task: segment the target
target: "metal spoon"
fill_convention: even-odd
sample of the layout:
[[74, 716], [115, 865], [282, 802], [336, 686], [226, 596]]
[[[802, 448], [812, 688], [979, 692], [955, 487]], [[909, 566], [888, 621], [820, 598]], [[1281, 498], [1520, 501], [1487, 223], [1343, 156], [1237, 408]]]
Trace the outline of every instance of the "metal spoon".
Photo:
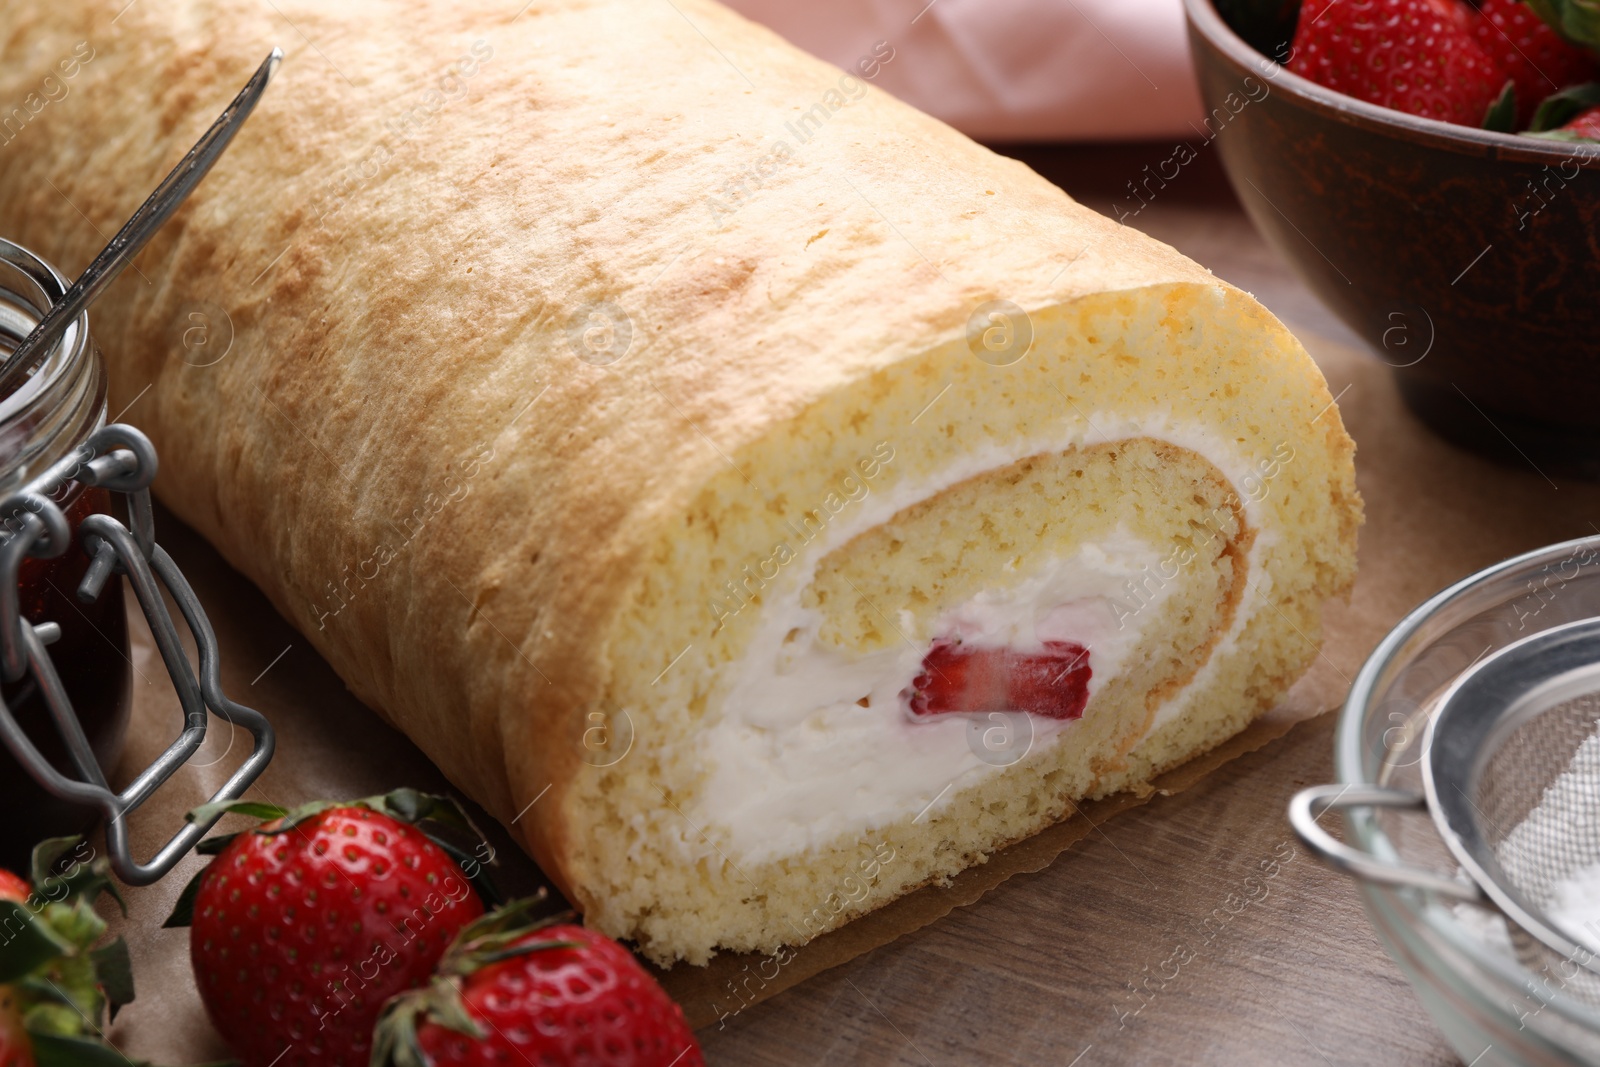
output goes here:
[[70, 323], [115, 279], [211, 169], [251, 113], [284, 55], [276, 46], [248, 82], [208, 130], [120, 230], [58, 302], [54, 304], [20, 345], [0, 365], [0, 398], [14, 391], [61, 337]]

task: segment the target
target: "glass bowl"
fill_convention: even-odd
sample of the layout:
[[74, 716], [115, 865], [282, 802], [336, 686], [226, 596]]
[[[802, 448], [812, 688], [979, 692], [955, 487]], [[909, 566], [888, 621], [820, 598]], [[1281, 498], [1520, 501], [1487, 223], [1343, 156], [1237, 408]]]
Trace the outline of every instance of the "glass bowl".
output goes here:
[[[1420, 1001], [1465, 1063], [1477, 1067], [1523, 1064], [1600, 1064], [1600, 1005], [1578, 999], [1567, 986], [1578, 966], [1565, 960], [1537, 972], [1518, 964], [1504, 920], [1489, 906], [1465, 902], [1449, 885], [1460, 877], [1456, 863], [1424, 810], [1362, 804], [1364, 798], [1422, 792], [1421, 759], [1427, 718], [1438, 697], [1473, 664], [1508, 644], [1555, 626], [1600, 615], [1600, 536], [1545, 547], [1494, 565], [1447, 588], [1413, 611], [1377, 646], [1354, 681], [1341, 714], [1336, 737], [1335, 786], [1309, 790], [1297, 797], [1291, 817], [1304, 842], [1324, 859], [1356, 876], [1368, 915], [1382, 943], [1415, 988]], [[1343, 844], [1322, 829], [1314, 799], [1340, 809], [1345, 830]]]

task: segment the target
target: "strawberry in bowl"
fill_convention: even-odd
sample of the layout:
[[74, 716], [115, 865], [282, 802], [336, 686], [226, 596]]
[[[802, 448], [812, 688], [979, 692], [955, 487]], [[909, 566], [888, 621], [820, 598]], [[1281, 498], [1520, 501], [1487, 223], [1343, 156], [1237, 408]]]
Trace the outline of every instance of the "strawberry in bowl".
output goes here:
[[1287, 69], [1318, 84], [1364, 101], [1425, 118], [1507, 132], [1527, 130], [1542, 100], [1600, 77], [1594, 51], [1567, 39], [1521, 0], [1303, 0], [1285, 62]]
[[1600, 412], [1588, 399], [1600, 389], [1600, 307], [1590, 297], [1600, 224], [1600, 184], [1584, 172], [1600, 169], [1600, 145], [1588, 140], [1598, 124], [1582, 112], [1600, 105], [1596, 56], [1600, 19], [1583, 0], [1185, 0], [1190, 42], [1207, 116], [1192, 149], [1217, 152], [1241, 203], [1262, 235], [1333, 311], [1389, 366], [1407, 407], [1441, 437], [1539, 478], [1600, 478]]
[[1469, 125], [1480, 125], [1507, 83], [1508, 74], [1486, 48], [1474, 24], [1484, 20], [1459, 0], [1304, 0], [1287, 65], [1289, 70], [1327, 87], [1360, 99], [1423, 117]]

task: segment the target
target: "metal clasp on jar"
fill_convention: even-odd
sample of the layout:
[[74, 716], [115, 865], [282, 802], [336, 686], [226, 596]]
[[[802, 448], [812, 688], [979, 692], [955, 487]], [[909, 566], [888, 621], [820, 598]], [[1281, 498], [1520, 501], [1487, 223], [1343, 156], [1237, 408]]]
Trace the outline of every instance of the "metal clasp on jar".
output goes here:
[[[228, 699], [221, 689], [218, 646], [211, 626], [195, 594], [170, 556], [156, 543], [149, 487], [157, 472], [157, 456], [149, 438], [129, 425], [111, 424], [93, 432], [80, 448], [0, 502], [0, 514], [13, 532], [0, 545], [0, 672], [9, 683], [31, 675], [68, 750], [77, 778], [65, 775], [43, 756], [0, 698], [0, 739], [29, 774], [52, 795], [97, 809], [105, 819], [105, 836], [112, 869], [128, 885], [150, 884], [168, 872], [220, 818], [185, 823], [147, 863], [135, 861], [129, 849], [127, 819], [203, 745], [210, 714], [244, 729], [252, 736], [251, 753], [209, 800], [213, 803], [237, 799], [263, 771], [274, 751], [274, 732], [262, 714]], [[132, 529], [107, 514], [90, 514], [79, 523], [79, 538], [91, 561], [76, 592], [85, 604], [96, 601], [116, 574], [127, 575], [184, 711], [182, 731], [163, 753], [120, 791], [112, 790], [67, 696], [47, 646], [61, 635], [56, 622], [29, 623], [19, 608], [18, 572], [24, 558], [50, 559], [66, 552], [71, 542], [70, 522], [52, 498], [73, 481], [125, 496]], [[198, 673], [184, 652], [176, 626], [162, 595], [161, 585], [171, 594], [198, 648]]]

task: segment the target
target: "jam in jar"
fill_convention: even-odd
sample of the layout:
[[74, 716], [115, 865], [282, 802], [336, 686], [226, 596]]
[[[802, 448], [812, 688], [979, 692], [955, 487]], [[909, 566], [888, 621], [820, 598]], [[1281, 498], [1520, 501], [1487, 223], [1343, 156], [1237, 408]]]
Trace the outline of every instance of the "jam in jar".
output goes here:
[[[50, 494], [69, 520], [73, 542], [64, 554], [50, 559], [25, 559], [18, 572], [19, 602], [24, 618], [33, 623], [54, 622], [61, 634], [47, 649], [68, 697], [101, 766], [109, 776], [119, 757], [129, 715], [131, 664], [122, 580], [113, 577], [93, 603], [84, 604], [75, 593], [90, 561], [79, 540], [78, 526], [87, 515], [110, 510], [110, 496], [105, 490], [70, 481]], [[85, 315], [80, 315], [24, 384], [0, 400], [0, 498], [15, 492], [79, 448], [88, 436], [106, 422], [105, 373]], [[26, 872], [28, 852], [42, 838], [85, 831], [95, 822], [97, 811], [54, 798], [33, 780], [4, 745], [0, 746], [0, 866]], [[0, 353], [13, 350], [53, 302], [61, 298], [69, 284], [54, 268], [19, 245], [0, 239]], [[79, 778], [31, 673], [0, 687], [0, 696], [22, 730], [46, 758], [67, 777]], [[0, 540], [18, 528], [15, 517], [0, 516]]]

